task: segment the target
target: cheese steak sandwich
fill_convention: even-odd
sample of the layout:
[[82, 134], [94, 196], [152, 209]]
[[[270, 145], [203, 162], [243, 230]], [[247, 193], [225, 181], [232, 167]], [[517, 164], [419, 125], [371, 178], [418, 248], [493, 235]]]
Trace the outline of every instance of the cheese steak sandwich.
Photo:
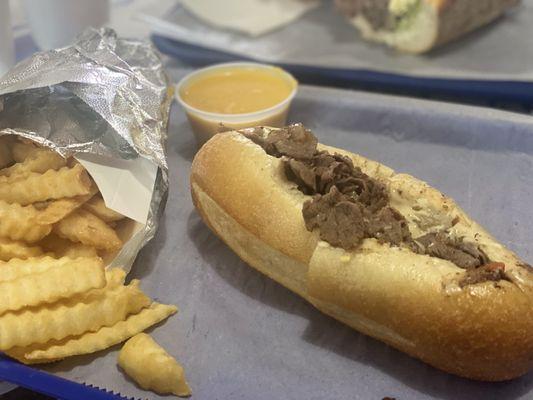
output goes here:
[[370, 40], [384, 43], [401, 51], [413, 53], [424, 53], [440, 45], [458, 38], [476, 29], [489, 23], [499, 17], [509, 8], [517, 4], [520, 0], [335, 0], [338, 9], [349, 18], [350, 22], [362, 33], [363, 37]]
[[450, 199], [425, 183], [409, 175], [397, 173], [386, 166], [346, 151], [318, 144], [315, 136], [300, 124], [280, 129], [262, 127], [218, 134], [205, 144], [194, 159], [191, 176], [192, 196], [197, 209], [208, 226], [247, 263], [306, 299], [320, 310], [358, 330], [445, 371], [472, 379], [491, 381], [508, 380], [524, 374], [533, 366], [533, 269], [498, 242]]

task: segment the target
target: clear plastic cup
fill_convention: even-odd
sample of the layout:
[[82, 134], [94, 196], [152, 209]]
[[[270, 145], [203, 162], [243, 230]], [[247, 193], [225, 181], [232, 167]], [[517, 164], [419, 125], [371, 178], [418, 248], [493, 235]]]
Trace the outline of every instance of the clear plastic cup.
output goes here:
[[[176, 98], [185, 111], [192, 129], [196, 136], [199, 147], [216, 134], [229, 128], [234, 129], [239, 129], [257, 126], [264, 126], [281, 127], [286, 125], [288, 112], [292, 101], [297, 92], [298, 83], [292, 75], [285, 71], [279, 68], [264, 64], [245, 62], [229, 63], [219, 64], [195, 71], [183, 78], [178, 84], [176, 90]], [[185, 102], [181, 96], [182, 89], [189, 83], [194, 80], [200, 78], [204, 75], [208, 75], [218, 70], [237, 69], [241, 67], [248, 68], [268, 69], [273, 72], [292, 86], [290, 94], [281, 102], [271, 107], [253, 112], [241, 114], [227, 114], [208, 112], [195, 108]]]
[[14, 64], [15, 60], [15, 56], [10, 16], [10, 5], [8, 0], [0, 0], [0, 77], [10, 69]]

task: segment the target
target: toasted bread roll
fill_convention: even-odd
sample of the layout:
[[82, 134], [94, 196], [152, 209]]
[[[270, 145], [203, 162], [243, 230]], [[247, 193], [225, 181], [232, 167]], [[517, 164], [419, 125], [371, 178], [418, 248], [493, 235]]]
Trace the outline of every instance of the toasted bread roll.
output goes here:
[[[324, 217], [325, 224], [313, 229], [309, 211], [343, 185], [337, 181], [322, 194], [304, 194], [310, 189], [292, 176], [294, 157], [285, 155], [281, 145], [268, 153], [282, 153], [272, 156], [265, 151], [270, 145], [251, 140], [240, 132], [228, 132], [217, 135], [201, 148], [192, 165], [191, 188], [194, 203], [207, 225], [247, 263], [306, 299], [322, 311], [366, 334], [381, 340], [444, 371], [474, 379], [492, 381], [508, 380], [525, 374], [533, 365], [533, 273], [531, 268], [474, 222], [449, 198], [412, 176], [396, 173], [386, 166], [339, 149], [318, 145], [319, 158], [335, 154], [343, 168], [351, 163], [363, 187], [372, 186], [385, 201], [370, 211], [356, 201], [342, 199], [340, 209], [357, 206], [368, 217], [343, 226], [339, 215], [323, 211], [317, 218], [333, 215], [334, 225], [345, 230], [336, 236], [325, 230], [332, 221]], [[375, 223], [354, 234], [364, 232], [352, 245], [342, 241], [342, 235], [366, 218], [375, 218]], [[397, 224], [403, 236], [391, 235], [383, 221]], [[263, 127], [259, 134], [264, 138], [279, 130]], [[320, 185], [320, 177], [308, 181], [310, 185]], [[328, 243], [324, 237], [331, 242], [339, 238], [341, 245]], [[386, 211], [395, 218], [387, 221]]]
[[337, 7], [348, 17], [350, 21], [361, 33], [365, 39], [384, 43], [401, 51], [412, 53], [424, 53], [438, 46], [456, 39], [476, 29], [489, 23], [499, 17], [508, 9], [517, 4], [520, 0], [369, 0], [335, 0]]

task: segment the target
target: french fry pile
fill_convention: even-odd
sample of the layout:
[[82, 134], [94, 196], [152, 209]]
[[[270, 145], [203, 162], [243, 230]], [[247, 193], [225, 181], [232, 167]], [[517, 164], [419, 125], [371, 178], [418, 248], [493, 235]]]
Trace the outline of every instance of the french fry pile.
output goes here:
[[175, 313], [177, 307], [153, 302], [141, 291], [137, 279], [125, 286], [125, 272], [118, 268], [106, 270], [102, 256], [121, 250], [123, 243], [114, 227], [127, 220], [124, 216], [107, 208], [95, 184], [82, 165], [71, 159], [65, 159], [52, 151], [15, 138], [2, 136], [0, 140], [0, 350], [22, 362], [30, 364], [52, 362], [66, 357], [99, 351], [124, 341]]

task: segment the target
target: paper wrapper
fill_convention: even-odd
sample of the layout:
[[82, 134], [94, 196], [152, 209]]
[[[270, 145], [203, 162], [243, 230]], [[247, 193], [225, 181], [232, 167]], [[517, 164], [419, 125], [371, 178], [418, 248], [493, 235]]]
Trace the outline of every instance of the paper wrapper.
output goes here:
[[74, 156], [84, 165], [99, 187], [107, 206], [137, 222], [127, 235], [129, 239], [110, 263], [129, 269], [140, 249], [154, 236], [158, 226], [158, 220], [165, 206], [168, 189], [168, 169], [165, 150], [169, 112], [172, 95], [171, 87], [156, 50], [147, 42], [117, 38], [115, 32], [109, 29], [89, 29], [79, 36], [73, 45], [55, 50], [39, 53], [17, 65], [0, 79], [0, 135], [13, 134], [32, 140], [65, 156]]

